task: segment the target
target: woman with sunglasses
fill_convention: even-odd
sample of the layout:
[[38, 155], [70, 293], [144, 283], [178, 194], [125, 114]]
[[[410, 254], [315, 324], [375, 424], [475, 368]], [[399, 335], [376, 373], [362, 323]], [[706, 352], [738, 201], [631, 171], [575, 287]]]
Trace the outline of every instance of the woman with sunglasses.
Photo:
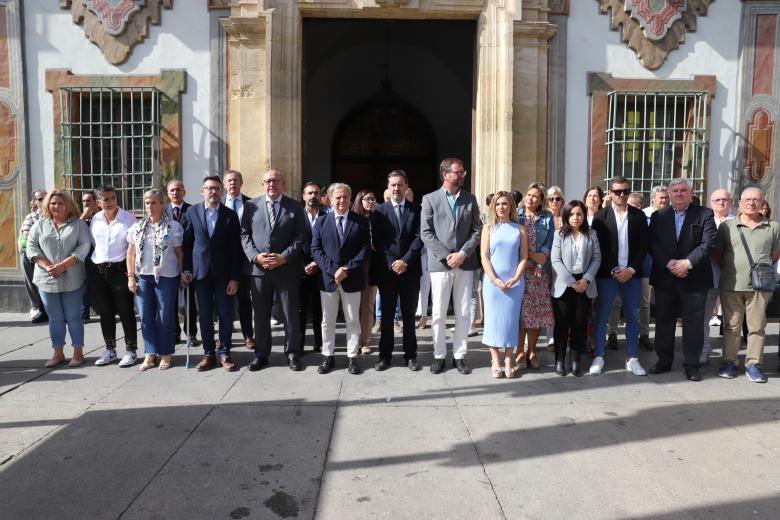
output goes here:
[[366, 218], [369, 223], [371, 253], [363, 264], [365, 281], [365, 287], [361, 293], [359, 312], [360, 324], [360, 345], [362, 354], [371, 354], [370, 337], [372, 330], [372, 318], [374, 314], [377, 291], [377, 283], [375, 269], [371, 267], [375, 260], [375, 252], [371, 221], [371, 215], [376, 206], [376, 198], [374, 192], [363, 189], [356, 195], [352, 209], [356, 213]]
[[[565, 200], [563, 196], [562, 190], [559, 186], [555, 185], [547, 189], [547, 208], [553, 214], [554, 230], [559, 230], [563, 227], [562, 210]], [[554, 338], [556, 337], [554, 330], [547, 329], [546, 334], [548, 341], [547, 348], [548, 352], [555, 352]]]

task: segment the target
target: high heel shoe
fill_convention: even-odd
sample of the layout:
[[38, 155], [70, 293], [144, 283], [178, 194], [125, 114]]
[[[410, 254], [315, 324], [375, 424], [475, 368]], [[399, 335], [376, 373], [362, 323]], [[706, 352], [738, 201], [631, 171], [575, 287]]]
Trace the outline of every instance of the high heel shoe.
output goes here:
[[492, 361], [491, 366], [492, 377], [497, 379], [502, 377], [503, 376], [503, 372], [497, 360], [493, 360], [495, 361]]
[[537, 370], [541, 369], [540, 368], [540, 364], [535, 353], [532, 357], [530, 354], [526, 356], [526, 365], [528, 369]]
[[580, 370], [580, 353], [572, 353], [571, 358], [571, 373], [576, 377], [580, 377], [582, 374]]
[[505, 365], [504, 372], [507, 379], [513, 379], [516, 375], [516, 367], [512, 364], [512, 360], [511, 356], [505, 358]]
[[565, 366], [565, 362], [561, 360], [559, 360], [555, 362], [555, 370], [556, 374], [560, 376], [564, 376], [566, 375]]
[[526, 364], [526, 357], [524, 352], [520, 352], [515, 358], [515, 362], [516, 370], [522, 369]]

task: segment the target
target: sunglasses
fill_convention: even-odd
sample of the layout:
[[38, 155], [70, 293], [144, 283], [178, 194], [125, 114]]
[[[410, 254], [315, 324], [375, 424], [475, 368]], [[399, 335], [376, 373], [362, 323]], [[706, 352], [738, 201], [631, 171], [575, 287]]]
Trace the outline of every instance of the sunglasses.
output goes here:
[[559, 202], [563, 201], [563, 198], [559, 196], [554, 196], [556, 197], [552, 197], [548, 198], [549, 201], [554, 202]]
[[615, 189], [611, 190], [615, 195], [622, 196], [626, 196], [630, 194], [632, 190], [628, 189], [618, 189], [616, 190]]

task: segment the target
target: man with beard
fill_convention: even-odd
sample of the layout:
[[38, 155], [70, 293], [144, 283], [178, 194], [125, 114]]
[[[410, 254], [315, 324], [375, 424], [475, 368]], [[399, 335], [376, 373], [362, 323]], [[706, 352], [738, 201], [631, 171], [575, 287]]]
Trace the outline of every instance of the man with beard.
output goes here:
[[[314, 349], [320, 351], [322, 347], [322, 310], [319, 292], [318, 268], [309, 247], [304, 250], [304, 268], [301, 276], [299, 293], [300, 305], [300, 329], [302, 344], [302, 350], [305, 343], [305, 332], [309, 314], [311, 311], [312, 319], [312, 327], [314, 339]], [[308, 182], [303, 186], [301, 196], [308, 225], [306, 229], [307, 233], [307, 243], [311, 244], [312, 230], [318, 217], [325, 214], [320, 211], [321, 188], [316, 182]]]

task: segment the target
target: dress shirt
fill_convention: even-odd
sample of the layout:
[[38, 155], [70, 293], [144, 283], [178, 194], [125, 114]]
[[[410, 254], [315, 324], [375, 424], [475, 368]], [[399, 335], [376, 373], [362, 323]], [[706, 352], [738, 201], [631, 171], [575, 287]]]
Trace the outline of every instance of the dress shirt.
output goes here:
[[642, 210], [644, 212], [648, 219], [650, 218], [655, 211], [657, 211], [652, 205], [647, 207]]
[[452, 213], [454, 219], [457, 220], [457, 200], [460, 194], [460, 190], [453, 196], [447, 189], [443, 187], [444, 191]]
[[398, 222], [398, 226], [400, 230], [403, 214], [406, 209], [403, 200], [401, 203], [397, 203], [391, 199], [392, 204], [394, 213]]
[[583, 274], [584, 270], [584, 241], [583, 234], [579, 233], [576, 239], [571, 234], [572, 240], [572, 274]]
[[[179, 222], [183, 213], [183, 203], [182, 205], [178, 205], [172, 204], [172, 212], [171, 214], [175, 221]], [[177, 218], [177, 213], [176, 209], [178, 209], [178, 216]]]
[[319, 209], [313, 216], [311, 213], [307, 208], [305, 211], [306, 215], [311, 228], [313, 228], [316, 221], [320, 214]]
[[213, 234], [214, 230], [217, 220], [219, 206], [212, 208], [205, 206], [205, 215], [208, 233], [210, 238]]
[[629, 214], [628, 207], [621, 217], [619, 210], [613, 208], [616, 220], [618, 234], [617, 238], [618, 240], [618, 266], [623, 268], [628, 266], [629, 247], [628, 244], [628, 216]]
[[687, 206], [684, 210], [680, 211], [675, 210], [674, 209], [676, 238], [679, 240], [679, 238], [686, 214], [688, 209]]
[[117, 213], [113, 221], [108, 224], [104, 210], [94, 215], [91, 221], [90, 230], [94, 246], [94, 251], [91, 257], [92, 262], [97, 264], [120, 262], [125, 261], [128, 245], [126, 238], [128, 230], [137, 222], [133, 214], [118, 207]]
[[240, 222], [243, 214], [243, 199], [241, 194], [237, 195], [239, 196], [233, 197], [228, 197], [226, 200], [226, 206], [236, 212]]

